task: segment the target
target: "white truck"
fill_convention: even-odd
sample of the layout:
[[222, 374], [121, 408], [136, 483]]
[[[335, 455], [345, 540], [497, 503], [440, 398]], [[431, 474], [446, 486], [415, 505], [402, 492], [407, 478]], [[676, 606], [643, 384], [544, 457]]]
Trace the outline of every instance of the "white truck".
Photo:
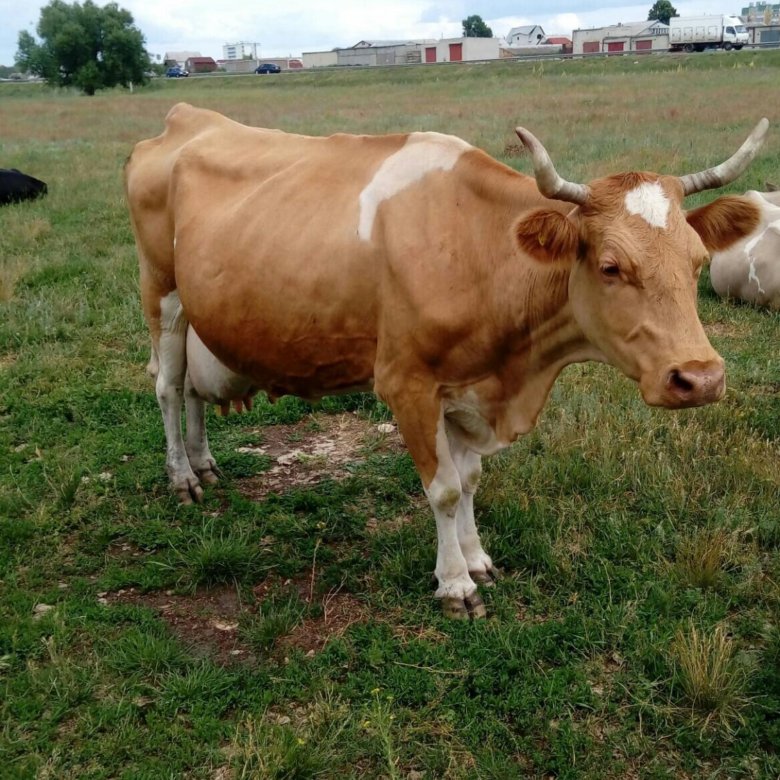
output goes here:
[[704, 16], [671, 17], [669, 21], [669, 39], [671, 51], [683, 51], [687, 52], [702, 51], [708, 48], [721, 48], [725, 50], [740, 49], [749, 42], [748, 30], [739, 18], [725, 15], [702, 15]]

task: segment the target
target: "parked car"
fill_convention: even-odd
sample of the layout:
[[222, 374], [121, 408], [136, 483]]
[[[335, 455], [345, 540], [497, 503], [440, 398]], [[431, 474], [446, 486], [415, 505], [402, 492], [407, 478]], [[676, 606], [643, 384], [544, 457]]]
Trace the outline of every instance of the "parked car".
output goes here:
[[259, 74], [277, 74], [281, 72], [281, 69], [279, 65], [271, 63], [264, 63], [255, 68], [254, 73]]
[[167, 68], [165, 76], [169, 78], [175, 78], [188, 77], [189, 75], [188, 71], [178, 66]]

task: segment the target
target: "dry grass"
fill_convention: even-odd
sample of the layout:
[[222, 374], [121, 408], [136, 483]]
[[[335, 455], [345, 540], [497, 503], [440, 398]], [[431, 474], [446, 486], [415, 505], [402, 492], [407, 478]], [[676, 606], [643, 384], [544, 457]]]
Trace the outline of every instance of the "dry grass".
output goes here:
[[704, 589], [716, 587], [722, 580], [724, 573], [724, 567], [731, 555], [732, 535], [722, 528], [696, 530], [693, 534], [683, 538], [678, 546], [674, 567], [675, 575], [684, 586]]
[[743, 713], [750, 701], [746, 693], [751, 670], [744, 659], [737, 655], [736, 646], [723, 625], [716, 626], [711, 633], [704, 632], [691, 623], [687, 630], [680, 629], [675, 636], [671, 648], [671, 656], [677, 679], [688, 705], [687, 710], [696, 721], [701, 723], [703, 729], [712, 726], [719, 727], [728, 733], [744, 722]]

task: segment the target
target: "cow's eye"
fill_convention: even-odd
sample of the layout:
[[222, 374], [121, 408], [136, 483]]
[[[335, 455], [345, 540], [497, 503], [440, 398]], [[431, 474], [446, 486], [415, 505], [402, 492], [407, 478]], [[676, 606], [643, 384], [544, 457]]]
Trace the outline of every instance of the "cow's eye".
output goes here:
[[620, 270], [619, 266], [615, 263], [603, 263], [600, 267], [600, 271], [603, 278], [610, 280], [614, 280], [620, 277]]

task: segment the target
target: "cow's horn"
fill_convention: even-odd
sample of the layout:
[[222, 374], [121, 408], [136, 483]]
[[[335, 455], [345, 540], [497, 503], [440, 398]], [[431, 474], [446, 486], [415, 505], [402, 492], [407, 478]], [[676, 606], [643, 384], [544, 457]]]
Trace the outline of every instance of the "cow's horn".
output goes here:
[[733, 181], [741, 175], [755, 156], [763, 144], [769, 125], [767, 118], [762, 118], [749, 136], [732, 157], [717, 166], [697, 173], [685, 175], [680, 177], [685, 195], [689, 195], [709, 189], [721, 187]]
[[548, 198], [561, 200], [582, 205], [587, 201], [589, 194], [588, 186], [567, 181], [560, 177], [555, 168], [548, 153], [540, 141], [530, 132], [526, 128], [518, 127], [516, 133], [531, 154], [532, 158], [537, 185], [541, 193]]

